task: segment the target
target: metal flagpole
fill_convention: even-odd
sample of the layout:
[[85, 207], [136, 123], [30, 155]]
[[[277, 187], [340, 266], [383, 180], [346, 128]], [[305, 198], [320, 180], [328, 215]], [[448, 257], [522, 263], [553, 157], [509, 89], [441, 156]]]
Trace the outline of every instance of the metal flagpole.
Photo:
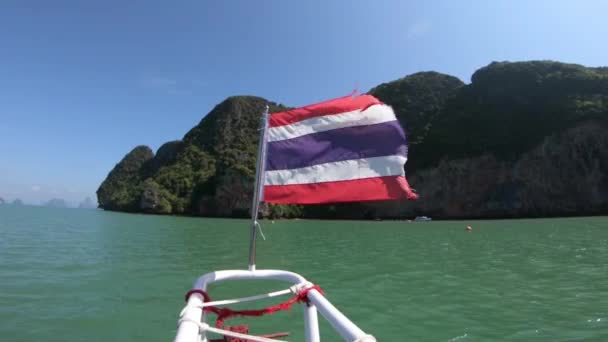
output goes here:
[[262, 122], [260, 130], [260, 134], [256, 167], [256, 171], [252, 204], [251, 211], [252, 222], [250, 243], [249, 262], [249, 271], [255, 271], [256, 244], [256, 236], [259, 225], [258, 220], [259, 207], [260, 203], [263, 199], [264, 177], [265, 166], [266, 164], [267, 135], [266, 135], [268, 124], [269, 107], [267, 104], [262, 115]]

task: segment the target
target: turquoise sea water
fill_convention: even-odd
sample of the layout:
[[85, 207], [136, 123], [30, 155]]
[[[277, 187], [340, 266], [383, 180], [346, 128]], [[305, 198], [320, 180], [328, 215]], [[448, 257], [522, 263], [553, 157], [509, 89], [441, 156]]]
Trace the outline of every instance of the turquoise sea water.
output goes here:
[[[328, 298], [350, 318], [380, 341], [575, 341], [608, 341], [608, 217], [566, 219], [433, 222], [429, 223], [375, 222], [278, 221], [263, 223], [267, 240], [258, 244], [258, 267], [285, 269], [300, 273], [323, 288]], [[87, 210], [0, 206], [0, 341], [169, 341], [174, 337], [177, 315], [183, 305], [183, 295], [199, 275], [217, 269], [247, 268], [248, 221], [136, 215]], [[295, 308], [289, 312], [246, 321], [255, 333], [291, 331], [290, 341], [302, 341], [301, 309]], [[213, 299], [256, 294], [286, 288], [280, 283], [243, 283], [211, 288]], [[324, 322], [321, 327], [323, 341], [340, 341]], [[473, 226], [473, 234], [463, 231], [467, 223]], [[253, 307], [268, 305], [273, 301], [247, 305]]]

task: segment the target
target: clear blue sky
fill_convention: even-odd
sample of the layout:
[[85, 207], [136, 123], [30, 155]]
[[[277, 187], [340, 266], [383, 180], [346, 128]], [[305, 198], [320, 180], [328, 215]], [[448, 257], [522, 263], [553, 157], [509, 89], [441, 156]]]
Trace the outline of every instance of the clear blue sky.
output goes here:
[[134, 146], [144, 144], [156, 149], [165, 141], [178, 139], [218, 103], [229, 95], [252, 94], [294, 106], [347, 94], [357, 85], [363, 92], [374, 86], [418, 71], [433, 70], [455, 75], [467, 83], [473, 71], [495, 60], [550, 59], [593, 66], [608, 65], [608, 1], [447, 1], [408, 1], [396, 0], [362, 1], [201, 1], [61, 1], [4, 0], [0, 4], [0, 196], [10, 200], [16, 197], [36, 204], [54, 197], [64, 198], [73, 204], [94, 193], [111, 168]]

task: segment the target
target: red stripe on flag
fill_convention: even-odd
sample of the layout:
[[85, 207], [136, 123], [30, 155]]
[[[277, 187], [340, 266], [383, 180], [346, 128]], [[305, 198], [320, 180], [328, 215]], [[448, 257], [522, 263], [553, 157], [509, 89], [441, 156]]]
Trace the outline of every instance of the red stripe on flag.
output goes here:
[[344, 181], [304, 184], [280, 185], [264, 186], [264, 202], [279, 204], [313, 204], [366, 201], [390, 200], [405, 199], [415, 199], [419, 196], [412, 191], [405, 177], [401, 176], [388, 176]]
[[375, 104], [382, 104], [381, 101], [370, 95], [363, 95], [354, 98], [350, 96], [340, 98], [319, 103], [287, 111], [275, 113], [270, 116], [269, 123], [269, 127], [275, 127], [287, 125], [313, 117], [343, 113], [358, 110], [363, 110]]

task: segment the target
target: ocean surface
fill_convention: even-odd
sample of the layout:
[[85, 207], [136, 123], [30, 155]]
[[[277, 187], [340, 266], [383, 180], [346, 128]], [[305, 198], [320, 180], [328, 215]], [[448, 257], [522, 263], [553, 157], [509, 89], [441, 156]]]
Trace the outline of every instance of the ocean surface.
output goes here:
[[[364, 330], [385, 341], [608, 341], [608, 217], [530, 220], [450, 221], [423, 223], [290, 220], [262, 223], [267, 240], [258, 242], [258, 268], [285, 269], [300, 273], [324, 289], [328, 298]], [[0, 341], [171, 341], [175, 333], [177, 316], [184, 304], [183, 296], [197, 276], [213, 270], [247, 267], [249, 227], [248, 221], [137, 215], [88, 210], [0, 206]], [[262, 318], [228, 320], [228, 324], [247, 322], [254, 333], [291, 332], [290, 341], [303, 341], [302, 311], [296, 306], [290, 311]], [[282, 283], [248, 283], [211, 287], [210, 294], [215, 299], [248, 295], [286, 288]], [[324, 321], [321, 327], [322, 341], [341, 341]], [[278, 301], [247, 304], [249, 308], [262, 307]], [[473, 226], [473, 233], [464, 232], [465, 225]]]

